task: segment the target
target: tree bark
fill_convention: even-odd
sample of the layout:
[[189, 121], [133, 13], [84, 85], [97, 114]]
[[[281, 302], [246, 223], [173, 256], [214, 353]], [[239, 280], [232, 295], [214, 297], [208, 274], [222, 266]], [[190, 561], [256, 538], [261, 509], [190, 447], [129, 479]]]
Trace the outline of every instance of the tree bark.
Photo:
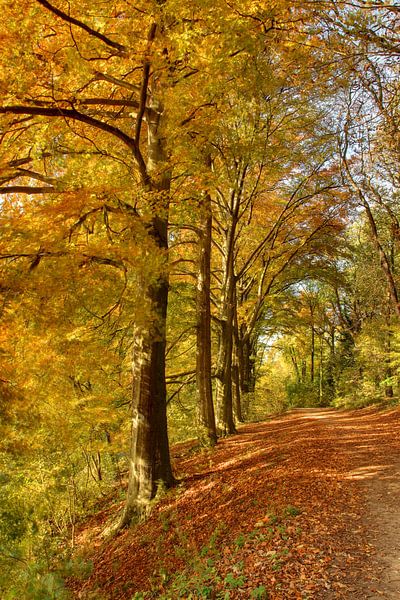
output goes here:
[[199, 439], [203, 446], [215, 446], [217, 438], [212, 391], [211, 369], [212, 365], [211, 348], [211, 312], [210, 308], [211, 254], [212, 221], [211, 206], [211, 198], [208, 193], [203, 196], [201, 204], [202, 222], [200, 226], [199, 245], [199, 260], [196, 303], [197, 307], [197, 340], [196, 363], [196, 377], [198, 393], [198, 406], [197, 415]]
[[220, 323], [219, 346], [217, 363], [216, 384], [217, 418], [217, 426], [219, 435], [223, 436], [236, 433], [233, 416], [232, 379], [232, 361], [233, 339], [233, 325], [231, 316], [228, 310], [226, 316]]
[[239, 328], [237, 312], [237, 298], [235, 293], [234, 304], [234, 324], [233, 345], [234, 347], [232, 361], [232, 371], [233, 393], [233, 411], [236, 422], [243, 423], [244, 421], [242, 412], [240, 379], [239, 358]]
[[251, 338], [247, 335], [246, 335], [238, 340], [237, 353], [239, 365], [240, 385], [242, 404], [242, 413], [245, 420], [248, 416], [251, 402], [254, 398], [255, 386], [255, 366], [253, 354], [254, 350], [253, 344]]
[[216, 373], [217, 430], [221, 436], [236, 433], [233, 416], [232, 379], [232, 358], [233, 346], [235, 289], [236, 283], [234, 273], [234, 248], [238, 205], [230, 216], [231, 220], [226, 234], [222, 268], [223, 274], [223, 282], [220, 306], [219, 325], [218, 351]]
[[233, 393], [233, 411], [235, 419], [239, 423], [243, 423], [244, 421], [242, 413], [240, 386], [239, 367], [237, 361], [237, 357], [234, 357], [232, 368]]
[[[167, 403], [165, 371], [166, 325], [168, 298], [168, 270], [166, 265], [156, 282], [144, 290], [145, 299], [149, 304], [152, 321], [136, 328], [135, 333], [132, 365], [133, 377], [131, 445], [129, 464], [129, 478], [126, 505], [119, 527], [127, 526], [134, 520], [141, 519], [147, 516], [151, 507], [151, 503], [160, 487], [168, 488], [175, 484], [170, 460], [167, 421]], [[147, 121], [147, 145], [148, 155], [146, 168], [152, 183], [148, 190], [150, 207], [153, 213], [148, 229], [148, 234], [161, 253], [164, 253], [166, 263], [168, 255], [168, 215], [171, 174], [166, 165], [165, 142], [162, 131], [162, 121], [165, 117], [163, 103], [153, 95], [151, 103], [151, 117]]]
[[242, 371], [243, 373], [242, 390], [246, 393], [254, 393], [255, 389], [255, 363], [253, 354], [254, 350], [253, 345], [250, 339], [246, 339], [243, 348], [243, 367]]
[[297, 360], [296, 351], [291, 345], [289, 349], [290, 353], [291, 361], [295, 371], [296, 376], [296, 380], [298, 384], [301, 382], [301, 379], [299, 366]]
[[345, 153], [343, 157], [343, 163], [351, 186], [358, 196], [361, 204], [365, 210], [370, 228], [373, 242], [378, 253], [381, 267], [387, 282], [389, 294], [398, 318], [400, 315], [400, 303], [398, 290], [390, 260], [381, 242], [376, 222], [368, 200], [364, 192], [360, 186], [355, 180], [351, 173]]
[[301, 371], [302, 383], [304, 383], [306, 382], [307, 372], [307, 367], [306, 360], [303, 359], [302, 362], [302, 367]]
[[397, 287], [389, 259], [380, 240], [378, 231], [372, 211], [367, 200], [363, 196], [363, 204], [367, 214], [373, 241], [378, 252], [380, 261], [381, 267], [386, 278], [387, 283], [390, 296], [397, 315], [400, 316], [400, 304], [398, 291]]
[[319, 338], [319, 402], [321, 406], [323, 402], [323, 339], [321, 335]]
[[[385, 354], [385, 379], [390, 381], [385, 384], [385, 396], [388, 398], [392, 398], [394, 395], [394, 391], [392, 381], [393, 374], [392, 361], [392, 340], [393, 336], [392, 321], [392, 315], [390, 297], [388, 299], [386, 315]], [[392, 269], [393, 267], [393, 259], [392, 261]]]
[[315, 375], [315, 329], [313, 324], [312, 323], [311, 330], [311, 350], [310, 371], [310, 380], [312, 384], [314, 383]]
[[[154, 322], [135, 330], [135, 336], [132, 365], [133, 380], [131, 446], [129, 461], [129, 478], [126, 504], [120, 527], [127, 526], [134, 520], [139, 520], [146, 517], [150, 510], [152, 500], [156, 495], [159, 487], [171, 487], [174, 483], [169, 451], [167, 423], [165, 369], [166, 321], [168, 294], [168, 280], [165, 276], [147, 290], [147, 299], [150, 303], [151, 313], [154, 317]], [[158, 245], [165, 248], [167, 221], [155, 218], [153, 222], [152, 237], [157, 240]]]

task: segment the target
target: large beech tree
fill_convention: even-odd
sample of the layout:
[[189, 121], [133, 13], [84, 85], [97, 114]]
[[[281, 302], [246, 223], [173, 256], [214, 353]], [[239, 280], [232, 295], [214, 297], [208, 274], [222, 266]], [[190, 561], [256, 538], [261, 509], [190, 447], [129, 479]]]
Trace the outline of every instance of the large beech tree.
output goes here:
[[[129, 228], [139, 221], [147, 232], [148, 240], [143, 251], [149, 253], [149, 260], [159, 264], [159, 273], [148, 278], [144, 269], [139, 275], [125, 255], [112, 260], [98, 249], [95, 255], [82, 252], [82, 260], [116, 267], [141, 277], [146, 316], [133, 324], [134, 349], [133, 353], [132, 429], [128, 499], [121, 524], [128, 524], [134, 516], [145, 514], [160, 482], [167, 487], [173, 484], [167, 437], [165, 368], [165, 327], [168, 293], [168, 218], [172, 165], [180, 163], [173, 146], [179, 126], [180, 148], [190, 145], [190, 135], [196, 135], [196, 122], [202, 114], [202, 108], [218, 102], [224, 108], [223, 86], [237, 86], [230, 75], [247, 62], [247, 56], [259, 51], [268, 32], [275, 32], [284, 39], [291, 7], [284, 1], [269, 9], [258, 3], [237, 7], [219, 3], [196, 7], [190, 2], [161, 1], [139, 2], [129, 8], [118, 2], [97, 6], [93, 17], [93, 4], [81, 3], [78, 7], [41, 0], [28, 0], [20, 5], [6, 1], [3, 16], [9, 24], [7, 49], [2, 60], [2, 163], [1, 194], [43, 196], [59, 218], [65, 218], [64, 238], [51, 240], [44, 234], [36, 248], [13, 250], [13, 257], [27, 258], [32, 266], [68, 252], [66, 241], [82, 227], [88, 227], [95, 216], [103, 216], [106, 229], [111, 214], [122, 213]], [[198, 84], [195, 97], [190, 91], [191, 80], [208, 81], [203, 90]], [[209, 83], [214, 73], [218, 91]], [[226, 62], [225, 73], [221, 71], [221, 62]]]
[[[8, 6], [10, 21], [28, 30], [19, 56], [28, 54], [32, 69], [29, 78], [22, 77], [23, 59], [14, 61], [14, 71], [20, 75], [7, 86], [7, 100], [0, 109], [6, 117], [5, 147], [11, 159], [6, 162], [7, 174], [3, 179], [2, 193], [62, 194], [71, 189], [70, 178], [74, 177], [75, 196], [81, 197], [74, 227], [84, 223], [92, 213], [122, 211], [128, 220], [142, 219], [158, 259], [166, 264], [168, 209], [171, 172], [166, 164], [166, 152], [164, 91], [168, 84], [163, 79], [169, 61], [166, 48], [168, 16], [164, 3], [155, 2], [128, 12], [117, 6], [112, 6], [99, 16], [100, 24], [91, 24], [84, 5], [74, 14], [42, 0], [26, 4], [26, 15], [18, 7]], [[123, 525], [146, 512], [149, 501], [156, 493], [156, 482], [160, 481], [167, 487], [173, 483], [167, 436], [165, 372], [165, 327], [168, 287], [167, 269], [165, 265], [157, 278], [149, 281], [144, 277], [144, 297], [149, 317], [134, 325], [132, 429], [128, 498], [122, 521]], [[103, 189], [84, 190], [85, 178], [68, 171], [69, 159], [80, 153], [79, 174], [88, 168], [99, 171], [97, 177], [106, 179]], [[107, 171], [112, 170], [114, 161], [124, 164], [126, 179], [120, 189], [108, 190]], [[53, 255], [53, 251], [41, 246], [31, 256], [32, 261]], [[92, 192], [98, 201], [94, 207], [85, 202], [85, 194]], [[90, 259], [107, 261], [107, 257], [99, 255]], [[19, 42], [14, 48], [15, 55], [21, 47]], [[131, 46], [131, 34], [137, 38]], [[94, 150], [95, 160], [88, 161]]]

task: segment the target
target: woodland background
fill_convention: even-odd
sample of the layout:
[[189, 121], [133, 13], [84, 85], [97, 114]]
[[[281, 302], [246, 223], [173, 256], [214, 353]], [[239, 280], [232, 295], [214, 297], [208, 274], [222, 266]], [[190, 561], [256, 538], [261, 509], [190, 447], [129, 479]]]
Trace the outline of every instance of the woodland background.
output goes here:
[[[118, 528], [146, 515], [159, 490], [174, 484], [168, 444], [197, 436], [200, 445], [214, 445], [220, 435], [234, 434], [238, 424], [298, 406], [360, 407], [375, 401], [398, 401], [400, 349], [398, 271], [400, 230], [399, 179], [399, 4], [391, 1], [179, 0], [48, 2], [44, 0], [2, 1], [0, 89], [0, 368], [0, 588], [3, 598], [18, 598], [29, 588], [32, 598], [55, 598], [52, 564], [62, 555], [71, 569], [80, 567], [67, 560], [73, 548], [76, 524], [96, 510], [97, 502], [111, 491], [128, 499]], [[129, 488], [123, 486], [129, 466]]]

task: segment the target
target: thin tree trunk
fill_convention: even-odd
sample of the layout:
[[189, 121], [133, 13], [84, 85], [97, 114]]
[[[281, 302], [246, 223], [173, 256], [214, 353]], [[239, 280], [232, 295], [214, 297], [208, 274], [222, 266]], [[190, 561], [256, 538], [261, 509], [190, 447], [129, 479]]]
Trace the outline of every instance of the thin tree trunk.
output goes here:
[[302, 383], [304, 383], [306, 382], [307, 372], [307, 365], [306, 360], [303, 359], [302, 362], [302, 368], [301, 372], [302, 376]]
[[320, 336], [319, 339], [319, 351], [320, 349], [319, 356], [319, 403], [322, 404], [323, 400], [323, 349], [322, 336]]
[[399, 295], [396, 282], [394, 276], [392, 266], [379, 237], [379, 234], [375, 219], [368, 201], [362, 189], [352, 176], [345, 154], [343, 157], [343, 163], [351, 186], [358, 196], [366, 212], [369, 225], [373, 241], [379, 256], [381, 267], [386, 279], [390, 296], [397, 316], [400, 316], [400, 304]]
[[226, 320], [221, 320], [219, 340], [219, 349], [217, 362], [216, 385], [217, 419], [217, 424], [218, 432], [220, 436], [236, 433], [233, 416], [232, 379], [232, 368], [233, 332], [232, 321], [228, 314]]
[[253, 353], [254, 349], [251, 340], [247, 334], [243, 338], [238, 340], [237, 347], [237, 354], [239, 363], [240, 385], [242, 405], [242, 413], [245, 419], [248, 418], [250, 406], [254, 398], [255, 386], [255, 374], [254, 370], [255, 366], [254, 362]]
[[290, 349], [290, 353], [291, 361], [295, 370], [296, 378], [297, 383], [301, 383], [301, 379], [299, 367], [297, 360], [295, 349], [291, 346]]
[[217, 438], [214, 409], [212, 394], [211, 368], [212, 364], [211, 349], [211, 312], [210, 308], [211, 252], [212, 220], [210, 195], [206, 193], [203, 198], [201, 204], [201, 213], [202, 222], [200, 226], [199, 247], [199, 264], [197, 282], [197, 295], [196, 299], [197, 309], [197, 342], [196, 365], [196, 377], [198, 392], [198, 408], [197, 413], [199, 437], [201, 443], [206, 446], [215, 446]]
[[374, 217], [368, 203], [364, 198], [364, 207], [366, 211], [373, 240], [379, 255], [381, 267], [385, 275], [391, 299], [398, 316], [400, 316], [400, 304], [398, 290], [393, 274], [389, 259], [380, 241], [378, 232]]
[[251, 358], [250, 360], [251, 353], [250, 344], [247, 336], [244, 340], [242, 339], [238, 345], [239, 368], [240, 372], [241, 390], [243, 394], [247, 394], [250, 392], [251, 384]]
[[244, 422], [242, 411], [241, 400], [240, 372], [239, 365], [239, 328], [237, 314], [237, 298], [235, 292], [234, 299], [234, 325], [233, 323], [234, 330], [233, 335], [234, 347], [232, 361], [232, 371], [233, 393], [233, 410], [234, 416], [237, 422], [242, 423]]
[[216, 375], [217, 430], [221, 436], [236, 433], [233, 416], [232, 379], [232, 363], [233, 341], [234, 317], [235, 280], [234, 273], [234, 242], [236, 226], [236, 220], [232, 215], [232, 221], [228, 230], [225, 245], [225, 253], [223, 263], [224, 280], [223, 285], [219, 320], [220, 325]]
[[236, 421], [242, 424], [244, 421], [242, 413], [240, 386], [239, 367], [238, 365], [237, 356], [234, 356], [232, 368], [233, 393], [233, 410]]
[[314, 383], [315, 375], [315, 330], [313, 325], [312, 324], [311, 331], [311, 357], [310, 376], [310, 380], [312, 384]]
[[393, 332], [391, 322], [392, 321], [391, 314], [391, 309], [390, 298], [388, 298], [388, 302], [386, 316], [386, 324], [387, 332], [386, 330], [385, 351], [385, 379], [390, 381], [390, 383], [386, 383], [385, 388], [385, 395], [387, 398], [391, 398], [394, 396], [394, 392], [392, 382], [393, 372], [391, 351], [392, 353], [392, 342]]

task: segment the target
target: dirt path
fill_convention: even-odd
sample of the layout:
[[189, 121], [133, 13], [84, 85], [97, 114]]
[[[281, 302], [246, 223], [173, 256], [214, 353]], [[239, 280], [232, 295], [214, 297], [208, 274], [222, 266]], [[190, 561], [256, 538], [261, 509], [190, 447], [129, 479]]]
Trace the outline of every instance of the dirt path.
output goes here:
[[[347, 593], [346, 598], [372, 600], [383, 598], [394, 600], [400, 600], [400, 450], [398, 410], [382, 413], [371, 410], [341, 413], [315, 410], [295, 411], [297, 418], [319, 420], [319, 426], [326, 427], [330, 434], [337, 437], [337, 452], [347, 456], [349, 470], [344, 476], [347, 481], [356, 487], [360, 497], [360, 504], [362, 515], [359, 531], [366, 546], [366, 558], [372, 558], [364, 562], [362, 554], [350, 573], [342, 578], [347, 582]], [[345, 573], [339, 556], [333, 563], [333, 572], [339, 571], [339, 577]], [[357, 532], [357, 528], [351, 532]]]
[[98, 600], [131, 600], [135, 593], [146, 591], [145, 599], [211, 598], [289, 600], [349, 600], [400, 599], [400, 409], [383, 412], [373, 410], [338, 412], [327, 409], [295, 411], [267, 422], [242, 426], [239, 435], [222, 440], [213, 453], [195, 453], [190, 443], [177, 446], [173, 451], [175, 470], [183, 483], [158, 505], [147, 522], [104, 545], [98, 536], [107, 516], [114, 513], [122, 503], [111, 505], [83, 528], [78, 543], [94, 564], [93, 574], [85, 581], [70, 581], [75, 598]]
[[359, 483], [365, 506], [363, 521], [368, 541], [374, 549], [374, 563], [376, 571], [371, 577], [371, 583], [362, 589], [365, 599], [386, 598], [396, 600], [400, 600], [400, 452], [398, 422], [398, 411], [384, 415], [364, 413], [361, 425], [357, 427], [356, 439], [358, 443], [348, 445], [348, 450], [356, 468], [348, 475], [351, 479]]
[[384, 597], [395, 600], [400, 599], [400, 461], [393, 464], [388, 464], [386, 470], [380, 473], [365, 483], [365, 492], [367, 499], [367, 511], [365, 520], [368, 530], [368, 536], [371, 543], [377, 549], [377, 581], [375, 593], [368, 590], [366, 597], [372, 599]]

